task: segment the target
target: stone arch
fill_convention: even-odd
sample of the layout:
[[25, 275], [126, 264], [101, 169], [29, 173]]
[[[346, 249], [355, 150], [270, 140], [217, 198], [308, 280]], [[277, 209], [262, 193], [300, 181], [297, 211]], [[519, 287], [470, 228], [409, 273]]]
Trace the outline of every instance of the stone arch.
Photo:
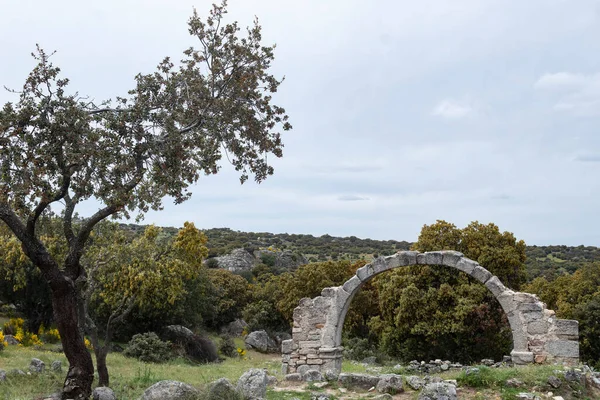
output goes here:
[[386, 271], [409, 265], [442, 265], [457, 269], [468, 274], [486, 286], [498, 300], [507, 316], [512, 331], [513, 341], [512, 359], [515, 364], [540, 363], [555, 361], [573, 365], [579, 362], [578, 321], [557, 319], [554, 311], [550, 310], [533, 294], [514, 291], [505, 287], [499, 279], [476, 262], [465, 257], [458, 251], [438, 251], [422, 253], [414, 251], [401, 251], [391, 256], [379, 257], [368, 264], [357, 270], [356, 274], [341, 286], [324, 288], [320, 296], [313, 299], [303, 298], [293, 313], [292, 339], [282, 342], [282, 369], [284, 373], [292, 373], [307, 369], [317, 369], [323, 372], [330, 371], [338, 374], [341, 370], [342, 355], [341, 336], [345, 318], [353, 298], [365, 282]]

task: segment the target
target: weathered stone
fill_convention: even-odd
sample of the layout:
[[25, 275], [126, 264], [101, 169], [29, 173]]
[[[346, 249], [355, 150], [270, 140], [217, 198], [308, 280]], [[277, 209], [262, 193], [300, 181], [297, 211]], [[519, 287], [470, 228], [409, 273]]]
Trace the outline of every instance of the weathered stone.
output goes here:
[[310, 369], [308, 370], [302, 374], [302, 380], [303, 380], [307, 382], [319, 382], [323, 380], [323, 376], [322, 376], [321, 372], [315, 369]]
[[479, 266], [480, 265], [476, 262], [467, 258], [462, 257], [459, 261], [455, 266], [455, 268], [468, 274], [471, 275], [475, 267]]
[[278, 351], [277, 345], [274, 340], [270, 338], [266, 331], [262, 330], [252, 332], [246, 337], [244, 342], [248, 348], [254, 349], [259, 352], [264, 353], [274, 353]]
[[442, 264], [451, 267], [455, 268], [459, 261], [463, 258], [463, 254], [459, 252], [455, 251], [442, 251]]
[[16, 339], [15, 339], [13, 335], [8, 335], [8, 334], [4, 336], [4, 340], [6, 341], [8, 345], [18, 345], [19, 343], [20, 342]]
[[549, 376], [547, 381], [549, 385], [553, 388], [557, 389], [558, 388], [562, 385], [562, 381], [561, 379], [557, 377], [552, 375], [553, 376]]
[[370, 399], [374, 400], [393, 400], [393, 399], [392, 395], [386, 393], [384, 394], [380, 394], [375, 396]]
[[479, 265], [474, 268], [472, 273], [471, 274], [472, 277], [485, 284], [487, 280], [489, 280], [492, 276], [492, 275], [489, 271]]
[[243, 249], [234, 249], [230, 254], [218, 257], [214, 257], [212, 262], [216, 262], [219, 268], [227, 269], [232, 272], [237, 272], [248, 271], [252, 270], [257, 263], [257, 259], [251, 254], [247, 251]]
[[32, 358], [29, 367], [29, 371], [35, 373], [43, 373], [45, 369], [45, 363], [39, 359], [35, 358]]
[[0, 382], [2, 382], [6, 381], [7, 377], [6, 371], [2, 370], [0, 370]]
[[534, 358], [534, 362], [537, 364], [541, 364], [545, 362], [547, 358], [547, 356], [543, 354], [536, 354]]
[[211, 383], [208, 388], [208, 392], [206, 400], [219, 400], [232, 399], [236, 398], [237, 393], [235, 388], [233, 384], [229, 380], [225, 378], [221, 378]]
[[542, 320], [541, 320], [531, 322], [527, 325], [527, 329], [529, 334], [544, 334], [548, 332], [548, 327], [546, 322]]
[[583, 383], [585, 378], [585, 375], [575, 370], [572, 369], [565, 372], [565, 380], [568, 382], [572, 382]]
[[529, 293], [520, 292], [516, 292], [514, 296], [514, 300], [519, 303], [536, 303], [540, 300], [534, 295]]
[[546, 344], [546, 349], [548, 353], [556, 357], [568, 357], [575, 358], [579, 357], [579, 343], [575, 341], [556, 340], [558, 341], [551, 341]]
[[403, 392], [404, 390], [402, 382], [402, 376], [394, 374], [385, 374], [381, 375], [379, 381], [376, 386], [376, 390], [381, 393], [395, 394]]
[[117, 399], [115, 394], [112, 389], [111, 389], [107, 387], [98, 387], [93, 390], [92, 396], [93, 400], [115, 400]]
[[509, 314], [513, 312], [517, 309], [518, 303], [516, 303], [513, 299], [514, 292], [511, 290], [507, 290], [496, 296], [497, 299], [501, 305], [503, 309], [506, 314]]
[[293, 350], [293, 340], [291, 339], [287, 340], [282, 341], [281, 348], [281, 352], [284, 354], [288, 354], [292, 352]]
[[241, 376], [238, 381], [236, 387], [237, 392], [243, 395], [244, 398], [248, 400], [261, 400], [266, 397], [267, 383], [267, 375], [265, 371], [261, 369], [250, 369]]
[[533, 363], [534, 359], [534, 356], [532, 352], [516, 351], [513, 350], [511, 353], [512, 360], [514, 364], [520, 365], [524, 364]]
[[354, 276], [344, 283], [343, 288], [347, 293], [352, 293], [363, 284], [359, 277], [355, 275], [356, 276]]
[[542, 312], [544, 308], [543, 303], [539, 302], [535, 302], [537, 303], [521, 303], [517, 306], [520, 311], [527, 312], [534, 312], [532, 311], [538, 312]]
[[443, 253], [440, 251], [431, 251], [433, 252], [428, 252], [424, 253], [425, 255], [425, 264], [430, 265], [442, 265], [443, 261]]
[[556, 319], [554, 326], [554, 330], [555, 334], [560, 335], [579, 336], [579, 322], [575, 320]]
[[311, 396], [310, 400], [333, 400], [334, 398], [332, 395], [324, 393], [312, 393]]
[[195, 396], [199, 396], [200, 392], [192, 386], [181, 382], [169, 380], [163, 380], [153, 385], [146, 389], [140, 398], [140, 400], [186, 400]]
[[521, 314], [523, 317], [524, 321], [528, 324], [532, 322], [533, 321], [538, 321], [543, 319], [543, 314], [540, 312], [524, 312]]
[[56, 360], [51, 363], [51, 370], [55, 372], [61, 372], [62, 370], [62, 363], [60, 360]]
[[417, 376], [412, 375], [414, 376], [408, 376], [406, 379], [407, 384], [414, 390], [419, 390], [426, 384], [425, 380]]
[[500, 281], [497, 276], [493, 276], [485, 282], [485, 286], [497, 297], [498, 296], [506, 290], [506, 288]]
[[401, 251], [396, 254], [398, 255], [399, 261], [400, 266], [404, 266], [413, 265], [417, 264], [417, 258], [420, 253], [415, 251]]
[[299, 382], [302, 381], [302, 377], [300, 373], [293, 373], [289, 374], [286, 374], [284, 379], [287, 381]]
[[350, 373], [341, 373], [338, 377], [338, 381], [339, 385], [348, 388], [361, 388], [367, 390], [371, 388], [376, 386], [379, 381], [379, 377], [371, 375], [366, 374]]
[[511, 378], [506, 381], [506, 386], [514, 388], [517, 388], [523, 385], [523, 382], [520, 380], [516, 378]]
[[426, 385], [419, 395], [417, 400], [456, 400], [457, 398], [456, 387], [453, 385], [441, 382], [439, 383], [430, 383]]
[[305, 365], [300, 365], [296, 370], [296, 372], [300, 374], [301, 376], [305, 374], [308, 371], [314, 368], [308, 365], [304, 364]]
[[227, 324], [225, 328], [223, 329], [224, 333], [228, 334], [235, 337], [240, 337], [245, 332], [247, 333], [249, 326], [243, 319], [237, 319]]

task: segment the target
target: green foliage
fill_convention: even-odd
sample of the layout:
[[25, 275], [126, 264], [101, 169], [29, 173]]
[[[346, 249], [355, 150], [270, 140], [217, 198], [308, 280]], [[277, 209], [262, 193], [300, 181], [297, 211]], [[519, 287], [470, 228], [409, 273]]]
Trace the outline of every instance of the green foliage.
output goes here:
[[149, 333], [138, 334], [134, 335], [123, 352], [125, 356], [137, 359], [144, 362], [162, 363], [167, 361], [173, 357], [171, 346], [171, 342], [164, 342], [153, 332], [147, 332]]
[[218, 349], [220, 354], [227, 357], [237, 357], [238, 353], [237, 352], [237, 348], [232, 337], [229, 335], [221, 335]]
[[203, 320], [207, 328], [216, 330], [227, 323], [241, 317], [242, 310], [248, 303], [251, 297], [250, 288], [246, 279], [227, 270], [219, 269], [211, 269], [206, 271], [209, 282], [211, 286], [209, 295], [210, 297], [210, 308], [202, 311]]

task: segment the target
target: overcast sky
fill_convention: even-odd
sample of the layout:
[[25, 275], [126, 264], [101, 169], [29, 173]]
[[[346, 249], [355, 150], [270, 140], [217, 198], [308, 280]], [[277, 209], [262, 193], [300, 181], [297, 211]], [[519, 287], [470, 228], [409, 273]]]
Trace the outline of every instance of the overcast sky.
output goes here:
[[[179, 227], [188, 219], [201, 228], [228, 227], [236, 230], [282, 232], [415, 241], [422, 226], [441, 218], [462, 227], [472, 221], [493, 222], [531, 244], [600, 245], [600, 2], [596, 0], [409, 0], [381, 1], [329, 0], [230, 0], [228, 19], [249, 25], [256, 14], [261, 23], [266, 44], [277, 43], [273, 73], [285, 78], [276, 101], [286, 108], [295, 129], [284, 134], [284, 158], [275, 161], [276, 174], [260, 185], [250, 182], [241, 186], [234, 171], [226, 165], [219, 175], [200, 179], [191, 200], [180, 206], [167, 205], [163, 212], [147, 214], [146, 222]], [[186, 21], [195, 6], [201, 15], [209, 10], [211, 1], [169, 0], [37, 1], [0, 0], [0, 84], [19, 89], [33, 64], [30, 54], [38, 42], [47, 50], [58, 50], [53, 60], [71, 80], [72, 88], [99, 100], [127, 93], [137, 72], [151, 72], [164, 55], [176, 58], [195, 41], [188, 35]], [[0, 93], [0, 103], [13, 99], [5, 92]]]

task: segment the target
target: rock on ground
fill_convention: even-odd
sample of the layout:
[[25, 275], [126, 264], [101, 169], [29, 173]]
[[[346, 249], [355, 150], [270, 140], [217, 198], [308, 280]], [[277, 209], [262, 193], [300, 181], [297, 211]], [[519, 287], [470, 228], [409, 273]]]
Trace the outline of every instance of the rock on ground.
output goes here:
[[222, 378], [210, 384], [208, 395], [206, 400], [228, 400], [235, 399], [238, 395], [235, 388], [231, 382], [225, 378]]
[[408, 376], [406, 379], [408, 385], [414, 390], [419, 390], [424, 386], [426, 382], [421, 378], [417, 376], [411, 375], [413, 376]]
[[245, 330], [247, 329], [249, 325], [242, 319], [237, 319], [227, 324], [223, 329], [223, 333], [225, 333], [235, 337], [240, 337], [244, 331]]
[[61, 372], [62, 370], [62, 363], [60, 360], [56, 360], [51, 363], [51, 370], [55, 372]]
[[379, 381], [376, 386], [377, 391], [381, 393], [394, 394], [400, 393], [404, 391], [403, 386], [402, 379], [402, 375], [392, 374], [385, 374], [381, 375]]
[[236, 388], [239, 393], [243, 395], [244, 399], [249, 400], [260, 400], [266, 398], [267, 382], [267, 375], [265, 371], [261, 369], [250, 369], [239, 378]]
[[45, 363], [39, 359], [35, 358], [32, 358], [29, 367], [30, 372], [39, 373], [43, 373], [45, 369]]
[[186, 400], [193, 396], [197, 396], [201, 393], [197, 389], [187, 384], [181, 382], [169, 380], [165, 380], [157, 383], [148, 388], [141, 396], [140, 400]]
[[453, 385], [445, 383], [428, 383], [424, 388], [418, 396], [418, 400], [457, 400], [457, 396], [456, 387]]
[[350, 373], [341, 373], [338, 378], [339, 385], [345, 387], [349, 388], [356, 387], [368, 390], [377, 385], [379, 381], [379, 377], [371, 375], [366, 374]]
[[92, 396], [93, 400], [116, 400], [116, 396], [112, 390], [113, 389], [111, 389], [107, 387], [98, 387], [93, 390]]
[[251, 332], [246, 338], [245, 341], [246, 346], [248, 346], [262, 353], [274, 353], [278, 352], [278, 347], [273, 339], [270, 338], [265, 330]]
[[308, 370], [302, 374], [302, 380], [306, 381], [307, 382], [319, 382], [323, 380], [323, 377], [320, 371], [315, 369], [310, 369]]

